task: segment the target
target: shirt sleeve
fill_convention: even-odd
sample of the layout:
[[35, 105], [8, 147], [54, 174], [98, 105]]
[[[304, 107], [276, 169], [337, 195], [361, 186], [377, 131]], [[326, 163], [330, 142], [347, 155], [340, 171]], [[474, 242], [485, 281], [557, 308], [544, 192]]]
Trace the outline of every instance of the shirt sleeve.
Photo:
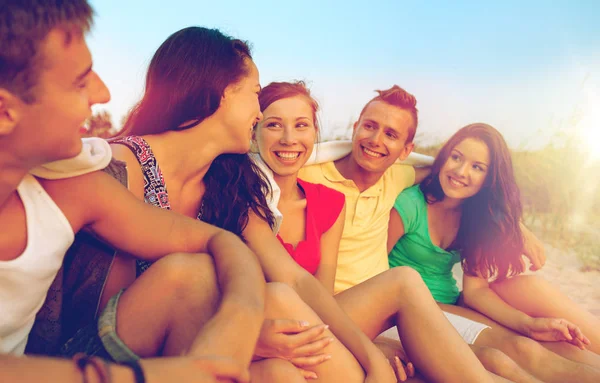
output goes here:
[[416, 173], [414, 167], [409, 165], [399, 164], [393, 164], [391, 168], [392, 184], [396, 190], [398, 195], [405, 189], [410, 187], [414, 185]]
[[319, 224], [321, 233], [327, 232], [337, 220], [343, 208], [345, 202], [345, 198], [344, 194], [320, 184], [317, 185], [317, 192], [319, 204]]
[[418, 202], [419, 194], [418, 185], [417, 185], [403, 191], [397, 198], [394, 204], [394, 207], [400, 216], [404, 226], [404, 232], [406, 233], [415, 231], [417, 227], [418, 212], [419, 200]]

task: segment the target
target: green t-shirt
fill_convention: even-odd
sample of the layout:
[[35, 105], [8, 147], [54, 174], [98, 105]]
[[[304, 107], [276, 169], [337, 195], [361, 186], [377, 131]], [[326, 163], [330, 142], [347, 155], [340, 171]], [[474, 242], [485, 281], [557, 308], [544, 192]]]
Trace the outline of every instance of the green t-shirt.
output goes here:
[[452, 266], [460, 261], [460, 254], [456, 251], [447, 251], [433, 244], [429, 235], [427, 212], [427, 204], [424, 196], [418, 184], [403, 191], [396, 199], [394, 207], [401, 217], [404, 227], [405, 233], [399, 240], [389, 254], [389, 267], [404, 266], [409, 266], [419, 272], [432, 294], [435, 300], [441, 303], [455, 304], [460, 294], [455, 280], [452, 274]]

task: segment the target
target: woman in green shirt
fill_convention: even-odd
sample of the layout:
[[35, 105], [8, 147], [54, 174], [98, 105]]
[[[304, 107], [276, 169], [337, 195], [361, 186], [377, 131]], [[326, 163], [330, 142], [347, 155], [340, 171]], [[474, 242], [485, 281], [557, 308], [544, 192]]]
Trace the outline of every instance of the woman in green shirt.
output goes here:
[[[419, 271], [434, 297], [445, 311], [489, 325], [492, 329], [480, 331], [473, 344], [493, 347], [502, 350], [543, 381], [560, 380], [561, 372], [573, 360], [586, 365], [600, 366], [600, 358], [597, 354], [600, 349], [599, 321], [549, 285], [532, 276], [513, 278], [524, 271], [522, 256], [525, 245], [522, 234], [520, 193], [514, 178], [510, 152], [501, 134], [488, 124], [476, 123], [460, 129], [441, 149], [433, 165], [431, 174], [420, 185], [408, 189], [399, 195], [390, 216], [388, 244], [390, 266], [410, 266]], [[460, 260], [464, 271], [463, 290], [464, 303], [460, 296], [451, 269]], [[502, 289], [503, 284], [520, 285], [519, 296], [505, 293], [510, 289]], [[562, 358], [527, 338], [543, 341], [545, 346], [569, 359]], [[580, 329], [565, 319], [558, 318], [566, 318], [578, 324], [596, 344], [583, 335]], [[533, 355], [548, 362], [535, 366]], [[486, 316], [456, 305], [467, 305]], [[516, 352], [516, 348], [525, 348], [528, 352]], [[569, 380], [573, 375], [561, 375]], [[593, 351], [581, 351], [587, 347]]]

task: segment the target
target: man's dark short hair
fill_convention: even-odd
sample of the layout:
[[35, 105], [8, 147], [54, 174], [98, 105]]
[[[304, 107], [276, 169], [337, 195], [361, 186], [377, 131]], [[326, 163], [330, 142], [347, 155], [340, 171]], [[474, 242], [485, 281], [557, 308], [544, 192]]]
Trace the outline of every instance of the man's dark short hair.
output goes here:
[[93, 10], [86, 0], [0, 0], [0, 88], [4, 88], [21, 98], [24, 102], [31, 103], [35, 101], [35, 88], [39, 80], [39, 76], [45, 64], [45, 58], [40, 52], [42, 44], [51, 30], [57, 27], [65, 28], [68, 43], [73, 33], [88, 31], [92, 24]]

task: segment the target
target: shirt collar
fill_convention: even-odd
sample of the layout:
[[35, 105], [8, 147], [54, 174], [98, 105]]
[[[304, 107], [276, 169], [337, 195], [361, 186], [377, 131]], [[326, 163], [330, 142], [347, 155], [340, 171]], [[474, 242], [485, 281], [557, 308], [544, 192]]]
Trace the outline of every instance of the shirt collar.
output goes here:
[[[333, 161], [320, 165], [322, 166], [323, 176], [329, 181], [333, 183], [341, 183], [345, 186], [350, 187], [357, 189], [356, 185], [353, 180], [347, 179], [343, 177], [336, 167]], [[378, 179], [376, 183], [361, 193], [359, 195], [366, 197], [377, 197], [382, 195], [383, 189], [383, 176]]]

